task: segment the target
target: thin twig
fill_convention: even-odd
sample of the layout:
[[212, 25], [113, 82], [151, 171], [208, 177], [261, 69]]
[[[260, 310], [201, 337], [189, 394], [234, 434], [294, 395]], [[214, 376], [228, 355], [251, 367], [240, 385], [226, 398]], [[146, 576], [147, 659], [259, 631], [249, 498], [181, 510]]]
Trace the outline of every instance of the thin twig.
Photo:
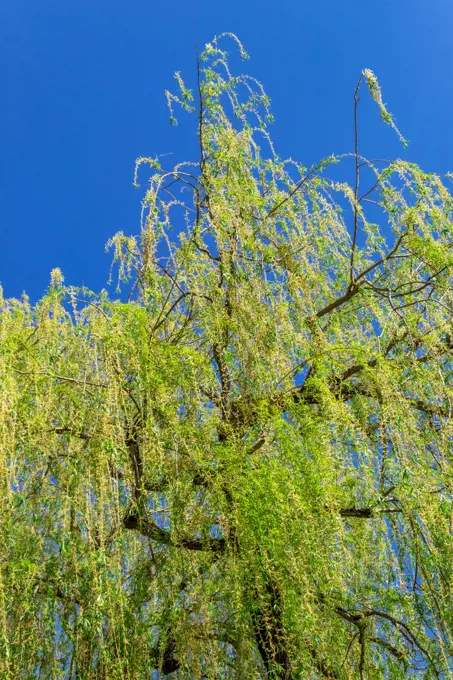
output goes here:
[[353, 284], [354, 280], [354, 276], [353, 272], [354, 268], [354, 261], [358, 229], [358, 215], [359, 211], [358, 206], [358, 196], [360, 175], [359, 160], [359, 140], [357, 114], [358, 104], [360, 100], [359, 93], [360, 87], [363, 77], [362, 73], [354, 91], [354, 133], [355, 155], [355, 179], [354, 202], [354, 221], [353, 236], [350, 261], [350, 288]]

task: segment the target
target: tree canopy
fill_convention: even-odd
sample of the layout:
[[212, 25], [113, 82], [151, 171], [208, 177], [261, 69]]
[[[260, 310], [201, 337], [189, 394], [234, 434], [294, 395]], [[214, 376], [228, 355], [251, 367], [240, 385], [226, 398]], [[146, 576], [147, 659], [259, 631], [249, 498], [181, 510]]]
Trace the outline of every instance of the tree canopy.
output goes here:
[[53, 270], [49, 289], [40, 301], [0, 299], [0, 677], [6, 679], [133, 680], [169, 677], [183, 679], [356, 680], [453, 678], [452, 400], [453, 394], [452, 196], [441, 178], [403, 160], [366, 159], [360, 154], [359, 97], [368, 89], [384, 121], [396, 129], [373, 72], [364, 70], [354, 94], [355, 149], [349, 154], [331, 157], [310, 168], [278, 156], [269, 133], [269, 101], [260, 83], [248, 75], [232, 75], [223, 42], [230, 38], [245, 59], [244, 47], [228, 33], [207, 45], [197, 60], [198, 80], [195, 95], [177, 73], [178, 94], [167, 93], [172, 123], [178, 106], [192, 113], [199, 139], [198, 159], [166, 169], [158, 159], [138, 159], [137, 169], [148, 164], [151, 174], [139, 236], [116, 235], [110, 242], [122, 295], [65, 285], [60, 270]]

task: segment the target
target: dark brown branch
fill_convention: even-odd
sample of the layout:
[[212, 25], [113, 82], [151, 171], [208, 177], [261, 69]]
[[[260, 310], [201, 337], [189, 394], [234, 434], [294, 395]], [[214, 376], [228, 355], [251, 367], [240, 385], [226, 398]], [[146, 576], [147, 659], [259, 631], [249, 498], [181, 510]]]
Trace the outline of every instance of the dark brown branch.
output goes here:
[[217, 256], [212, 255], [208, 249], [203, 246], [200, 246], [194, 238], [193, 240], [195, 245], [197, 249], [201, 252], [205, 254], [213, 261], [217, 262], [221, 262], [221, 258]]
[[168, 297], [163, 306], [158, 318], [151, 331], [151, 335], [167, 320], [171, 313], [179, 303], [189, 295], [189, 293], [185, 293], [183, 292], [172, 304], [169, 309], [167, 313], [163, 316], [163, 311], [168, 301]]
[[351, 507], [349, 508], [340, 509], [339, 513], [341, 517], [368, 518], [373, 518], [373, 512], [372, 508], [361, 508]]
[[[359, 614], [349, 612], [341, 606], [334, 606], [333, 611], [346, 621], [354, 625], [358, 630], [359, 636], [363, 627], [363, 616], [380, 615], [388, 620], [399, 630], [401, 625], [405, 633], [403, 637], [422, 652], [427, 660], [433, 667], [436, 677], [438, 677], [437, 671], [434, 666], [429, 654], [418, 642], [406, 625], [393, 617], [382, 612], [366, 612]], [[400, 650], [381, 638], [374, 636], [368, 636], [367, 640], [384, 648], [396, 658], [406, 663], [408, 654], [407, 650]], [[319, 595], [318, 599], [322, 604], [326, 604], [325, 598]]]
[[58, 427], [54, 428], [48, 430], [48, 432], [58, 434], [68, 434], [75, 437], [85, 440], [90, 440], [91, 436], [85, 433], [76, 431], [70, 427], [66, 426], [62, 427]]
[[316, 313], [316, 318], [321, 318], [327, 314], [341, 306], [353, 298], [359, 292], [360, 288], [358, 285], [354, 284], [350, 286], [346, 293], [335, 300], [317, 312]]
[[378, 187], [381, 182], [381, 177], [379, 177], [369, 190], [368, 190], [359, 198], [358, 199], [358, 203], [360, 203], [364, 200]]
[[399, 285], [395, 289], [379, 287], [368, 281], [365, 282], [368, 287], [379, 295], [385, 296], [389, 299], [400, 298], [420, 292], [424, 290], [429, 286], [434, 286], [433, 280], [448, 269], [451, 265], [448, 264], [438, 270], [429, 276], [427, 280], [422, 282], [418, 287], [410, 289], [408, 291], [396, 293], [395, 291], [407, 285], [413, 285], [418, 282], [413, 281], [409, 281]]
[[404, 650], [400, 650], [381, 638], [373, 636], [368, 636], [368, 640], [372, 643], [376, 644], [384, 648], [390, 652], [394, 657], [400, 660], [405, 661], [407, 660], [407, 652]]
[[128, 426], [126, 433], [126, 444], [128, 451], [134, 479], [133, 490], [133, 495], [136, 501], [138, 500], [143, 489], [143, 462], [138, 441], [138, 435], [137, 428]]
[[164, 675], [169, 675], [177, 671], [181, 666], [181, 665], [176, 655], [176, 642], [173, 634], [170, 630], [167, 634], [167, 640], [163, 652], [163, 654], [158, 644], [151, 650], [151, 657], [153, 664], [156, 669], [159, 668]]
[[375, 510], [369, 507], [363, 508], [350, 507], [350, 508], [339, 509], [340, 516], [347, 518], [347, 517], [356, 518], [366, 519], [373, 518], [379, 515], [386, 514], [401, 513], [403, 509], [395, 507], [391, 508], [386, 508]]
[[283, 624], [283, 616], [281, 596], [277, 585], [267, 576], [264, 588], [265, 602], [263, 596], [257, 588], [253, 590], [251, 599], [253, 603], [258, 603], [251, 611], [251, 616], [256, 644], [267, 673], [277, 680], [295, 680], [292, 670], [292, 665], [288, 650], [288, 643]]
[[392, 259], [398, 250], [404, 238], [407, 234], [407, 232], [403, 232], [398, 238], [394, 246], [390, 252], [387, 255], [371, 265], [363, 271], [354, 279], [355, 283], [359, 281], [375, 269], [391, 259]]
[[231, 384], [228, 369], [222, 356], [221, 355], [221, 349], [217, 343], [214, 343], [212, 349], [213, 356], [218, 368], [219, 375], [221, 386], [221, 409], [225, 418], [225, 412], [228, 395], [231, 389]]
[[281, 207], [296, 194], [309, 179], [322, 167], [323, 163], [321, 162], [314, 168], [307, 173], [296, 185], [289, 193], [286, 197], [276, 204], [269, 210], [264, 218], [265, 220], [271, 216]]
[[393, 626], [399, 630], [402, 635], [408, 642], [419, 650], [430, 664], [437, 678], [439, 677], [439, 675], [435, 665], [427, 649], [420, 643], [407, 624], [400, 620], [382, 611], [374, 609], [370, 609], [365, 611], [363, 615], [368, 617], [375, 616], [389, 621]]
[[439, 405], [431, 404], [427, 403], [420, 399], [415, 399], [407, 398], [407, 401], [414, 406], [414, 408], [421, 411], [430, 416], [445, 417], [449, 417], [451, 414], [450, 409], [448, 409]]
[[142, 535], [147, 537], [163, 545], [171, 546], [179, 548], [183, 548], [194, 551], [211, 551], [217, 553], [221, 553], [225, 551], [226, 547], [226, 540], [222, 538], [205, 538], [207, 539], [173, 537], [171, 532], [160, 527], [152, 520], [148, 518], [141, 518], [131, 510], [126, 516], [123, 521], [124, 528], [137, 531]]
[[255, 443], [254, 445], [249, 448], [246, 455], [250, 455], [256, 452], [263, 447], [266, 442], [266, 437], [262, 434]]

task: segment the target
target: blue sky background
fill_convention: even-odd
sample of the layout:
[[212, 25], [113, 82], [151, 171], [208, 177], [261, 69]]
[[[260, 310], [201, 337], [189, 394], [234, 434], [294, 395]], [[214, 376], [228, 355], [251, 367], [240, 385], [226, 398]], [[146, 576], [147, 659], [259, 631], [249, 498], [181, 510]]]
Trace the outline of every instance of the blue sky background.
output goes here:
[[110, 260], [103, 246], [116, 231], [138, 233], [141, 193], [132, 187], [135, 157], [171, 153], [176, 161], [192, 157], [196, 149], [196, 121], [179, 114], [180, 127], [170, 127], [163, 90], [173, 87], [173, 72], [180, 69], [189, 87], [195, 84], [194, 32], [200, 46], [222, 31], [236, 32], [253, 58], [241, 66], [264, 83], [276, 120], [272, 130], [278, 153], [310, 164], [331, 153], [353, 150], [352, 93], [362, 68], [374, 69], [383, 87], [384, 98], [411, 146], [405, 151], [391, 131], [380, 123], [377, 111], [365, 97], [361, 103], [362, 152], [370, 156], [403, 157], [419, 163], [427, 170], [443, 173], [453, 169], [452, 105], [453, 101], [453, 0], [282, 0], [272, 2], [252, 0], [178, 0], [162, 3], [148, 0], [5, 0], [0, 5], [0, 278], [6, 296], [19, 296], [24, 289], [35, 301], [48, 286], [50, 269], [60, 266], [68, 284], [84, 284], [98, 291], [107, 282]]

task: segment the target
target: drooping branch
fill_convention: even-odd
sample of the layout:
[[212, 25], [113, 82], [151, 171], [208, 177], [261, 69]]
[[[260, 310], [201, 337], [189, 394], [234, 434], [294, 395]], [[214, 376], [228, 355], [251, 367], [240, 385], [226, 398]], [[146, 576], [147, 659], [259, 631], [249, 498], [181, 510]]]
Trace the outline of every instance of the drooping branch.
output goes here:
[[[324, 594], [318, 593], [317, 600], [321, 606], [329, 608], [344, 620], [355, 626], [360, 636], [363, 636], [364, 619], [372, 617], [382, 618], [391, 623], [395, 630], [399, 632], [404, 641], [412, 648], [416, 648], [422, 655], [434, 673], [436, 678], [440, 677], [435, 663], [430, 653], [420, 642], [416, 636], [405, 622], [383, 611], [369, 608], [353, 609], [355, 610], [347, 609], [340, 605], [330, 604]], [[406, 664], [410, 654], [409, 650], [400, 650], [390, 643], [380, 637], [373, 635], [367, 636], [367, 640], [372, 643], [381, 646], [391, 653], [394, 657]]]
[[350, 270], [349, 277], [350, 285], [352, 285], [354, 280], [354, 263], [357, 239], [358, 231], [359, 203], [358, 198], [360, 174], [359, 153], [358, 111], [358, 105], [360, 100], [359, 93], [361, 83], [364, 75], [362, 73], [354, 91], [354, 145], [355, 167], [354, 209], [354, 215], [353, 234], [350, 259]]

